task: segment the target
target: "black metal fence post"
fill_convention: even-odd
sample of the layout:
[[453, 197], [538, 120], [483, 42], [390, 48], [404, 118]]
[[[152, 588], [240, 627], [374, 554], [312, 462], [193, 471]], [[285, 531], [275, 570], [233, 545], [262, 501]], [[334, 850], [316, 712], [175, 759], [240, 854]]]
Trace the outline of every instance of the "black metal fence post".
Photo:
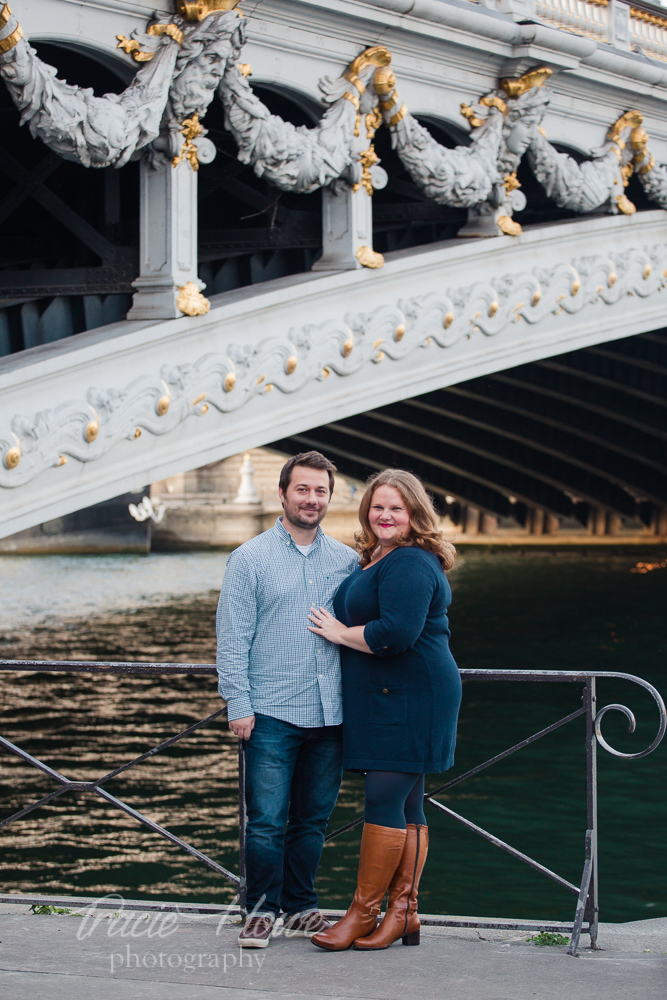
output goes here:
[[588, 929], [592, 948], [596, 947], [599, 908], [598, 902], [597, 839], [597, 744], [595, 728], [596, 708], [596, 678], [590, 676], [585, 679], [583, 699], [586, 716], [586, 767], [587, 789], [587, 826], [585, 840], [585, 860], [570, 944], [568, 948], [568, 954], [576, 956], [584, 920], [588, 921]]
[[586, 728], [587, 778], [587, 828], [590, 832], [591, 840], [591, 877], [584, 919], [588, 920], [590, 937], [590, 948], [596, 948], [599, 913], [598, 886], [598, 815], [597, 742], [595, 728], [595, 721], [597, 713], [596, 677], [588, 677], [586, 683], [586, 695], [587, 705]]
[[239, 794], [239, 876], [238, 899], [243, 923], [245, 923], [246, 915], [247, 881], [246, 874], [246, 824], [247, 820], [245, 786], [245, 748], [243, 739], [238, 740], [238, 772]]

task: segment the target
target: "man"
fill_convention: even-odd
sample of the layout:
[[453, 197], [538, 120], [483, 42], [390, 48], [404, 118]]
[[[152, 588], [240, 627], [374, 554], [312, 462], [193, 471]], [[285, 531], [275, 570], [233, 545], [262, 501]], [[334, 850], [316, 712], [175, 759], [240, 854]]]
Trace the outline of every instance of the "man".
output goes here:
[[332, 600], [342, 580], [354, 570], [359, 561], [352, 549], [326, 535], [319, 526], [326, 513], [333, 492], [335, 466], [319, 452], [313, 451], [292, 457], [281, 470], [279, 494], [284, 513], [269, 530], [241, 545], [229, 557], [220, 596], [217, 621], [219, 692], [226, 700], [231, 731], [246, 742], [246, 797], [248, 817], [246, 847], [249, 917], [239, 937], [240, 947], [267, 947], [277, 915], [284, 912], [286, 934], [306, 938], [330, 926], [319, 912], [314, 882], [322, 851], [327, 823], [338, 793], [342, 771], [342, 707], [339, 647], [308, 631], [310, 607], [332, 608]]

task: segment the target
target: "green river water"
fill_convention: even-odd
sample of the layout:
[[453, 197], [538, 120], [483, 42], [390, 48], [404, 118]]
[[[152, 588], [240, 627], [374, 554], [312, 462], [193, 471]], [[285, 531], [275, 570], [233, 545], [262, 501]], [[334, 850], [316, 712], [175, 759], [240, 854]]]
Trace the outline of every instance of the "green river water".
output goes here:
[[[451, 574], [453, 651], [461, 667], [613, 670], [636, 674], [667, 691], [667, 566], [664, 553], [464, 552]], [[102, 557], [0, 557], [0, 658], [214, 661], [214, 607], [226, 556], [217, 553]], [[139, 677], [1, 673], [1, 734], [69, 777], [87, 779], [101, 775], [220, 707], [214, 679], [206, 677]], [[69, 793], [0, 832], [0, 891], [82, 894], [117, 892], [127, 897], [215, 902], [232, 899], [232, 890], [213, 873], [96, 796]], [[584, 720], [579, 719], [440, 797], [444, 803], [575, 883], [582, 877], [585, 819]], [[599, 750], [601, 920], [622, 921], [667, 915], [665, 742], [652, 756], [624, 761]], [[108, 789], [233, 870], [237, 870], [236, 745], [225, 724], [216, 723], [108, 784]], [[576, 902], [572, 895], [434, 810], [426, 808], [431, 830], [431, 850], [419, 902], [422, 912], [571, 920]], [[467, 682], [464, 691], [455, 768], [447, 777], [469, 768], [580, 707], [581, 685]], [[629, 753], [646, 747], [658, 725], [656, 708], [646, 692], [623, 681], [600, 681], [598, 705], [621, 701], [636, 712], [638, 726], [633, 736], [618, 712], [606, 715], [603, 732], [612, 745]], [[359, 828], [327, 845], [318, 878], [322, 904], [346, 907], [355, 884]], [[5, 751], [0, 751], [0, 818], [53, 790], [49, 779]], [[346, 775], [331, 828], [359, 815], [363, 801], [361, 778]]]

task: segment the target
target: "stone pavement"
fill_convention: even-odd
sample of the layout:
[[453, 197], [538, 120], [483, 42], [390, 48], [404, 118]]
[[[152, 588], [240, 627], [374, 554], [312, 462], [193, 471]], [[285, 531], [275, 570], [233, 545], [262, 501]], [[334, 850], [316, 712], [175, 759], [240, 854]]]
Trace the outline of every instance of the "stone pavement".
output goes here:
[[387, 951], [368, 954], [352, 951], [336, 954], [319, 951], [308, 940], [275, 937], [268, 949], [241, 952], [236, 944], [237, 928], [213, 916], [132, 912], [119, 915], [99, 910], [86, 916], [32, 914], [25, 904], [0, 905], [0, 996], [5, 1000], [209, 1000], [538, 1000], [664, 1000], [667, 996], [667, 918], [601, 926], [598, 952], [583, 947], [578, 958], [567, 957], [564, 946], [539, 947], [526, 941], [529, 932], [424, 927], [421, 947], [405, 948], [398, 943]]

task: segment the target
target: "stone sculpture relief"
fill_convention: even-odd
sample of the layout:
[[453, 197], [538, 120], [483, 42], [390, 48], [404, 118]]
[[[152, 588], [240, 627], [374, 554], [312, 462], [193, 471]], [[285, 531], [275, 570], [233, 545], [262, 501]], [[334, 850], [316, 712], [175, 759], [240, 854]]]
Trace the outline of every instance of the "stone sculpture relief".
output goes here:
[[319, 125], [313, 128], [297, 127], [271, 114], [253, 92], [247, 77], [249, 66], [239, 66], [240, 51], [245, 39], [245, 31], [241, 26], [235, 36], [236, 56], [228, 62], [219, 93], [225, 109], [225, 123], [237, 142], [241, 162], [251, 164], [257, 174], [282, 190], [312, 192], [341, 178], [352, 186], [361, 184], [368, 187], [368, 193], [386, 183], [386, 174], [379, 166], [377, 157], [369, 156], [366, 163], [359, 158], [381, 122], [375, 93], [368, 85], [376, 67], [388, 65], [390, 58], [388, 50], [380, 45], [368, 49], [355, 59], [338, 78], [323, 77], [319, 85], [325, 101], [332, 106], [323, 116]]
[[609, 212], [630, 214], [636, 210], [623, 191], [633, 170], [633, 155], [626, 142], [629, 134], [641, 124], [642, 116], [638, 111], [626, 112], [611, 128], [604, 146], [590, 152], [590, 158], [579, 164], [571, 157], [558, 151], [548, 140], [541, 126], [551, 98], [551, 91], [546, 85], [553, 71], [540, 67], [516, 79], [503, 79], [499, 87], [471, 106], [462, 104], [462, 112], [472, 127], [471, 146], [449, 149], [440, 145], [409, 113], [404, 103], [400, 106], [393, 73], [376, 72], [376, 86], [385, 123], [390, 128], [394, 146], [413, 179], [429, 196], [441, 204], [469, 208], [467, 225], [458, 233], [462, 236], [518, 235], [522, 228], [511, 216], [525, 207], [526, 201], [515, 174], [522, 158], [526, 153], [535, 176], [558, 206], [585, 214], [603, 207]]
[[[359, 158], [381, 121], [374, 90], [365, 88], [375, 68], [389, 62], [390, 54], [380, 45], [361, 54], [338, 79], [323, 78], [319, 86], [331, 107], [313, 129], [299, 128], [271, 114], [252, 91], [246, 76], [251, 68], [238, 65], [245, 39], [245, 23], [234, 9], [217, 10], [210, 4], [180, 4], [185, 13], [197, 18], [192, 24], [180, 16], [153, 21], [145, 33], [133, 32], [129, 38], [119, 34], [119, 46], [141, 65], [131, 85], [121, 94], [96, 97], [90, 89], [73, 86], [57, 78], [57, 70], [41, 61], [16, 24], [11, 46], [0, 52], [0, 73], [32, 134], [60, 155], [89, 167], [122, 166], [144, 146], [150, 161], [162, 156], [179, 162], [184, 156], [195, 169], [216, 154], [200, 122], [217, 90], [225, 106], [226, 121], [239, 146], [239, 160], [252, 164], [257, 174], [282, 189], [309, 193], [344, 176], [350, 185], [381, 186], [387, 181], [376, 157]], [[14, 18], [6, 4], [0, 13], [8, 24]], [[360, 120], [364, 117], [364, 136], [360, 136]], [[233, 7], [238, 0], [227, 0], [226, 7]]]
[[121, 387], [89, 389], [84, 398], [69, 401], [30, 417], [18, 413], [0, 433], [0, 489], [22, 486], [47, 469], [65, 465], [70, 458], [85, 464], [100, 458], [120, 442], [138, 440], [144, 432], [158, 437], [171, 432], [188, 419], [204, 419], [211, 407], [225, 414], [275, 390], [289, 394], [336, 374], [344, 377], [389, 359], [398, 362], [417, 350], [447, 349], [464, 339], [499, 336], [523, 321], [536, 328], [551, 315], [574, 314], [591, 305], [612, 307], [630, 295], [648, 299], [667, 288], [667, 243], [605, 256], [593, 256], [563, 261], [550, 268], [500, 275], [468, 285], [396, 301], [366, 313], [345, 313], [324, 322], [290, 329], [281, 335], [269, 337], [255, 345], [230, 341], [221, 352], [207, 353], [192, 364], [164, 365], [155, 375], [142, 375]]
[[667, 209], [667, 164], [656, 165], [654, 157], [649, 148], [649, 137], [645, 129], [638, 125], [630, 132], [630, 142], [633, 153], [632, 164], [647, 196], [661, 208]]
[[[160, 30], [166, 27], [162, 21], [150, 26], [148, 34], [140, 36], [145, 55], [152, 56], [139, 70], [129, 87], [120, 95], [110, 94], [97, 98], [90, 89], [73, 86], [57, 78], [55, 69], [42, 61], [23, 36], [17, 21], [16, 26], [3, 41], [0, 53], [0, 73], [21, 116], [21, 124], [27, 123], [33, 137], [41, 139], [49, 148], [64, 158], [91, 167], [123, 166], [139, 150], [157, 137], [179, 52], [179, 35]], [[16, 20], [6, 3], [0, 13], [0, 26], [6, 22], [11, 28]]]
[[607, 141], [601, 148], [591, 151], [591, 159], [579, 164], [570, 156], [555, 149], [539, 129], [533, 133], [528, 151], [528, 158], [534, 174], [552, 200], [560, 207], [583, 213], [591, 212], [603, 206], [611, 214], [633, 214], [636, 210], [623, 191], [633, 171], [632, 152], [626, 141], [632, 130], [641, 124], [643, 116], [637, 111], [630, 111], [621, 116], [608, 132]]

